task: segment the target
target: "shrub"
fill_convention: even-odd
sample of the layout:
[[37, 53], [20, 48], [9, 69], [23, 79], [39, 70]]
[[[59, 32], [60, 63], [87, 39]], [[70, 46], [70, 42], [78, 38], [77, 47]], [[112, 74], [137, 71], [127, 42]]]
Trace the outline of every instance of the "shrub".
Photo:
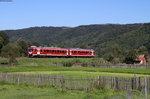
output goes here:
[[81, 66], [85, 67], [89, 66], [89, 63], [87, 62], [82, 62]]
[[61, 63], [64, 65], [62, 66], [67, 67], [72, 67], [74, 63], [73, 61], [65, 61]]
[[81, 63], [81, 60], [77, 59], [76, 60], [75, 58], [74, 63]]

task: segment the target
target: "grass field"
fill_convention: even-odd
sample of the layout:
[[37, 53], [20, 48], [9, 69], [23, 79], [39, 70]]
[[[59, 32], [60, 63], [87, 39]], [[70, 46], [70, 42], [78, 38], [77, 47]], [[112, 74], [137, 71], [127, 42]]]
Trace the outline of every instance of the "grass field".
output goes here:
[[[49, 87], [41, 86], [40, 87], [28, 85], [21, 85], [9, 84], [2, 82], [0, 82], [0, 99], [127, 99], [127, 93], [122, 91], [116, 91], [108, 89], [101, 89], [99, 90], [95, 89], [96, 90], [85, 92], [87, 91], [70, 90], [64, 91], [61, 89], [53, 87]], [[143, 94], [137, 91], [133, 91], [134, 95], [133, 93], [132, 99], [143, 99]]]
[[137, 74], [139, 76], [149, 76], [150, 74], [150, 70], [148, 69], [130, 69], [114, 68], [101, 68], [85, 67], [71, 67], [55, 66], [19, 66], [7, 67], [3, 66], [5, 67], [0, 67], [0, 72], [24, 72], [39, 73], [54, 74], [67, 75], [74, 76], [72, 75], [77, 76], [102, 76], [100, 75], [105, 76], [124, 76], [131, 77], [135, 75], [133, 74]]
[[[101, 58], [29, 58], [23, 57], [21, 58], [17, 58], [19, 64], [24, 64], [35, 63], [39, 65], [44, 64], [54, 64], [52, 63], [56, 64], [54, 63], [59, 63], [71, 61], [78, 62], [107, 62]], [[6, 62], [8, 61], [4, 58], [0, 58], [0, 62]]]
[[[134, 75], [143, 77], [144, 76], [150, 76], [150, 69], [138, 68], [127, 69], [123, 68], [108, 68], [88, 67], [69, 67], [59, 66], [59, 62], [60, 63], [69, 61], [73, 61], [77, 63], [86, 62], [102, 62], [103, 60], [88, 58], [83, 59], [67, 58], [51, 58], [53, 59], [45, 58], [41, 58], [43, 59], [37, 58], [30, 58], [32, 59], [24, 58], [20, 58], [18, 59], [17, 60], [20, 65], [16, 66], [0, 66], [0, 73], [6, 72], [11, 73], [35, 74], [40, 74], [59, 75], [67, 77], [76, 78], [82, 78], [103, 76], [120, 77], [133, 77]], [[122, 91], [118, 91], [107, 89], [95, 89], [91, 91], [87, 92], [86, 91], [70, 90], [63, 91], [59, 88], [55, 88], [51, 86], [47, 87], [45, 86], [17, 85], [0, 82], [0, 99], [127, 99], [127, 93]], [[133, 95], [133, 99], [142, 99], [144, 98], [142, 93], [137, 91], [135, 91]], [[0, 58], [0, 63], [6, 63], [7, 61], [6, 59]], [[51, 64], [58, 64], [57, 66], [51, 66]]]

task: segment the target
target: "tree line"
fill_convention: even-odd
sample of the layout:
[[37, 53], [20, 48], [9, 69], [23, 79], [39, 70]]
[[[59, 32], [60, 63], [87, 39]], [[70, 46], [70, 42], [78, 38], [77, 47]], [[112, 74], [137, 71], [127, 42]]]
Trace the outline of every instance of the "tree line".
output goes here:
[[[16, 41], [18, 42], [14, 43], [10, 43], [9, 41], [9, 38], [7, 34], [5, 32], [1, 31], [0, 34], [0, 53], [1, 57], [4, 57], [9, 59], [8, 63], [11, 64], [17, 63], [16, 57], [27, 57], [27, 48], [32, 45], [39, 46], [52, 46], [50, 45], [45, 45], [37, 43], [38, 42], [29, 43], [26, 41], [21, 39]], [[146, 47], [143, 45], [137, 48], [129, 50], [130, 49], [125, 49], [120, 46], [121, 45], [114, 43], [116, 44], [112, 44], [110, 47], [106, 47], [105, 50], [106, 52], [108, 52], [103, 55], [101, 55], [97, 54], [97, 57], [101, 57], [109, 62], [114, 63], [127, 63], [129, 64], [134, 63], [134, 62], [137, 57], [137, 55], [143, 54], [147, 56], [149, 55], [147, 47]], [[87, 48], [89, 47], [81, 44], [80, 48]], [[60, 47], [64, 47], [62, 46], [57, 46]], [[101, 51], [100, 49], [99, 51]]]
[[9, 42], [9, 38], [7, 34], [3, 31], [0, 31], [0, 56], [3, 57], [7, 58], [8, 60], [8, 64], [12, 65], [16, 63], [17, 63], [16, 57], [27, 57], [27, 48], [32, 45], [40, 46], [39, 45], [39, 44], [35, 42], [31, 43], [26, 42], [25, 40], [21, 40], [21, 39], [19, 40], [15, 43], [13, 43]]

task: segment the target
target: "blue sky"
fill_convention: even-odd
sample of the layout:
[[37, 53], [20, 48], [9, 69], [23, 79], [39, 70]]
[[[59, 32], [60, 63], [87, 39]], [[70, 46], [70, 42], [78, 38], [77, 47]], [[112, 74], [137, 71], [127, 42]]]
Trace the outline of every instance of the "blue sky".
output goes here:
[[140, 23], [145, 23], [150, 22], [150, 0], [12, 0], [12, 2], [2, 2], [2, 0], [0, 2], [0, 30], [11, 29], [18, 29], [31, 27], [38, 26], [66, 26], [73, 27], [81, 25], [98, 24], [105, 24], [110, 23], [115, 24], [119, 24]]

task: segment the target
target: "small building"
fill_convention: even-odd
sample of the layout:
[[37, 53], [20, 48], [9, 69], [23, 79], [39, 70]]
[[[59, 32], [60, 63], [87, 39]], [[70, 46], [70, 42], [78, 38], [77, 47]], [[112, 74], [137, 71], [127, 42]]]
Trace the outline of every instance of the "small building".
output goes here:
[[137, 58], [137, 59], [140, 63], [141, 64], [146, 64], [146, 58], [144, 54], [140, 54], [142, 55], [138, 55]]

